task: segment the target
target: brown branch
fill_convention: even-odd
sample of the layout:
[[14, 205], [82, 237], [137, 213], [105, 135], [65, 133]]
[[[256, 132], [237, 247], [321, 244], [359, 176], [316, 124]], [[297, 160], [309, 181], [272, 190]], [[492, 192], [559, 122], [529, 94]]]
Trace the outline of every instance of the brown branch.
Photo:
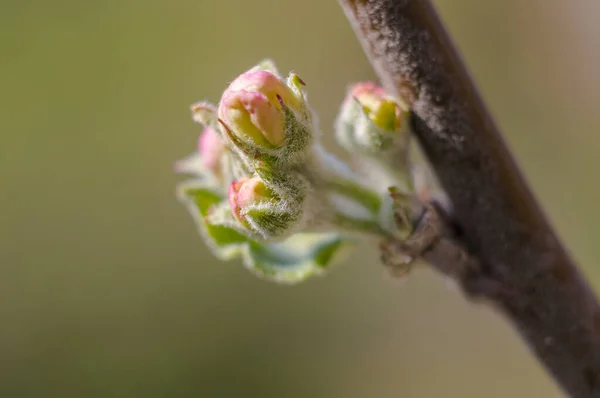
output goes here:
[[480, 98], [474, 85], [429, 0], [339, 0], [384, 85], [396, 95], [410, 99], [414, 115], [413, 126], [417, 137], [452, 202], [452, 218], [461, 232], [465, 247], [478, 261], [480, 269], [477, 273], [459, 273], [453, 276], [466, 292], [484, 297], [493, 303], [509, 318], [532, 350], [568, 394], [573, 397], [600, 397], [600, 311], [594, 294], [562, 246], [527, 186], [502, 138]]

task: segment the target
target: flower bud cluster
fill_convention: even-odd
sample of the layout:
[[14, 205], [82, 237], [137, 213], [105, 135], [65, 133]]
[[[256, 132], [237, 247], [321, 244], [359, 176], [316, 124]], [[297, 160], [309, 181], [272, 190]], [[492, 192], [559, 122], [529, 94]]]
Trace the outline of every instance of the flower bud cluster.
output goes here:
[[[319, 141], [320, 134], [304, 91], [305, 83], [294, 73], [283, 79], [271, 61], [264, 61], [233, 80], [223, 93], [217, 106], [203, 101], [192, 106], [193, 119], [203, 125], [195, 154], [176, 164], [176, 169], [197, 177], [180, 189], [180, 198], [191, 210], [203, 235], [217, 256], [221, 258], [243, 257], [245, 265], [260, 274], [276, 280], [297, 281], [322, 271], [351, 235], [387, 237], [397, 232], [383, 221], [393, 209], [385, 203], [383, 192], [389, 187], [367, 183], [322, 147]], [[358, 83], [350, 88], [336, 122], [336, 137], [342, 147], [361, 158], [367, 158], [396, 170], [405, 169], [409, 140], [409, 110], [374, 83]]]
[[303, 91], [304, 82], [293, 72], [286, 79], [282, 79], [271, 61], [266, 61], [237, 77], [223, 93], [218, 107], [202, 102], [192, 106], [194, 119], [206, 127], [199, 138], [198, 153], [192, 159], [178, 163], [178, 169], [185, 172], [200, 168], [204, 174], [209, 174], [214, 182], [226, 190], [232, 217], [254, 238], [271, 239], [284, 238], [305, 227], [315, 215], [307, 195], [312, 186], [309, 182], [311, 151], [317, 134], [312, 115]]

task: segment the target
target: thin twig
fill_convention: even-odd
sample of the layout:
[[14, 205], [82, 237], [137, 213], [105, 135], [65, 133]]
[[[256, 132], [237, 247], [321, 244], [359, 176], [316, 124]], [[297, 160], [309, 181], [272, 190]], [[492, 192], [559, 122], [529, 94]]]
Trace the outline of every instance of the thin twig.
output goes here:
[[383, 84], [396, 95], [409, 99], [414, 115], [413, 126], [417, 137], [452, 202], [452, 218], [461, 232], [466, 249], [478, 260], [480, 270], [475, 278], [454, 277], [465, 291], [484, 297], [506, 314], [532, 350], [566, 392], [573, 397], [600, 397], [600, 309], [594, 294], [560, 243], [530, 191], [479, 96], [471, 79], [429, 0], [339, 0]]

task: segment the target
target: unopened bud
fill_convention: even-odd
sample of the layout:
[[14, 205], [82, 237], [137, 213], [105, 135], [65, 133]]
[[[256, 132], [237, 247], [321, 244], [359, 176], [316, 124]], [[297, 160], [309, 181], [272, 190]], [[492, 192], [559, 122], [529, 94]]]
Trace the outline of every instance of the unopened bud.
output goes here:
[[396, 101], [386, 93], [385, 89], [371, 82], [363, 82], [355, 85], [348, 94], [346, 101], [354, 100], [361, 106], [364, 113], [375, 125], [386, 131], [393, 132], [398, 130], [404, 122], [403, 114], [402, 110]]
[[229, 189], [228, 197], [231, 209], [236, 219], [246, 226], [248, 226], [247, 220], [245, 218], [247, 210], [251, 207], [255, 207], [268, 202], [274, 198], [275, 196], [272, 190], [268, 188], [258, 175], [253, 177], [233, 182], [232, 182]]
[[230, 209], [238, 222], [246, 228], [259, 235], [264, 239], [278, 239], [288, 236], [304, 225], [304, 205], [303, 196], [299, 195], [294, 199], [282, 197], [276, 192], [262, 179], [257, 174], [252, 177], [243, 179], [233, 182], [230, 186], [228, 196]]
[[242, 91], [235, 92], [226, 92], [222, 98], [219, 115], [232, 133], [242, 140], [249, 141], [260, 147], [273, 148], [279, 147], [285, 139], [285, 116], [268, 99], [264, 94], [256, 92]]
[[336, 133], [338, 141], [346, 150], [367, 155], [377, 156], [382, 152], [395, 146], [402, 145], [402, 141], [406, 139], [405, 133], [408, 117], [408, 111], [404, 110], [394, 98], [387, 94], [383, 88], [371, 82], [362, 82], [351, 87], [342, 105], [336, 124]]
[[225, 150], [225, 147], [221, 137], [213, 127], [206, 127], [200, 136], [198, 142], [198, 148], [201, 158], [203, 167], [212, 171], [217, 177], [221, 172], [221, 160]]
[[283, 104], [293, 109], [300, 107], [300, 101], [283, 81], [271, 72], [264, 70], [255, 70], [243, 74], [233, 81], [229, 87], [224, 93], [220, 103], [218, 113], [221, 120], [226, 124], [230, 131], [243, 141], [250, 142], [260, 147], [276, 148], [282, 145], [286, 137], [286, 116], [283, 108]]
[[252, 170], [262, 166], [254, 161], [260, 158], [265, 162], [270, 162], [278, 167], [296, 167], [304, 161], [316, 134], [312, 112], [309, 107], [303, 90], [304, 82], [293, 72], [284, 80], [278, 74], [272, 62], [265, 61], [244, 73], [232, 82], [222, 96], [217, 112], [222, 132], [231, 145], [229, 145]]

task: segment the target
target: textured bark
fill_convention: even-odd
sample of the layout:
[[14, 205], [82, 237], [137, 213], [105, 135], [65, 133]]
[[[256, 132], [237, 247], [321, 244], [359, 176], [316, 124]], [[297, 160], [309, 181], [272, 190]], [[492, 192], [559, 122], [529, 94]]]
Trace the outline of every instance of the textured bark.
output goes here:
[[463, 269], [446, 265], [444, 256], [436, 256], [433, 265], [457, 280], [467, 294], [486, 298], [504, 313], [539, 359], [562, 387], [572, 397], [600, 397], [600, 309], [594, 294], [563, 247], [530, 191], [480, 97], [460, 58], [429, 0], [339, 0], [382, 82], [390, 91], [409, 100], [414, 113], [413, 126], [417, 137], [452, 202], [452, 221], [459, 229], [463, 245], [478, 264], [477, 272], [463, 272], [452, 275], [452, 269]]

